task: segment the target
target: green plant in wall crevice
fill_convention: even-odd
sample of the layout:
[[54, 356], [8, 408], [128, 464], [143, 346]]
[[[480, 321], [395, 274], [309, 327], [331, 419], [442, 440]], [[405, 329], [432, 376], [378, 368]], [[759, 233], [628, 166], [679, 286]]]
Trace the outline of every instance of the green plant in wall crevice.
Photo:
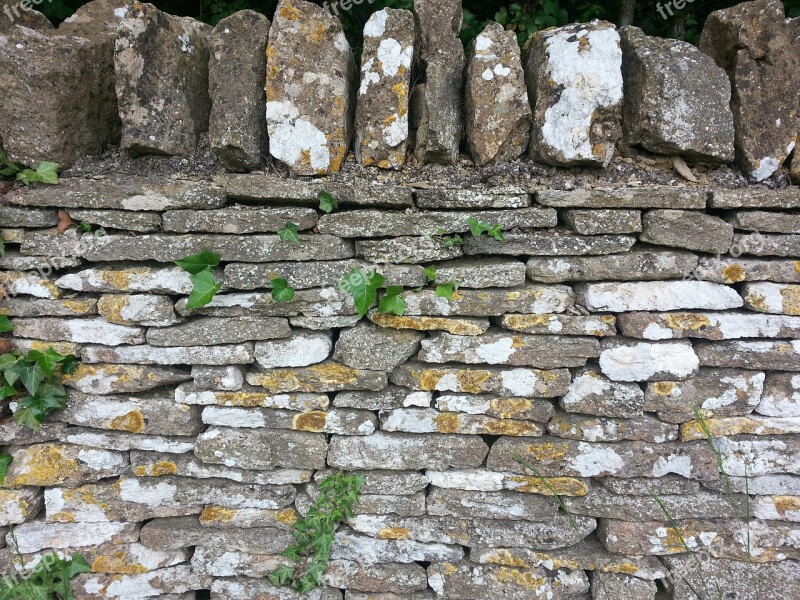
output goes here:
[[180, 267], [191, 274], [191, 280], [193, 287], [187, 302], [186, 309], [191, 310], [202, 308], [210, 303], [223, 285], [217, 282], [213, 273], [213, 268], [219, 265], [221, 258], [219, 254], [213, 252], [206, 248], [199, 253], [174, 262]]
[[0, 177], [13, 178], [25, 185], [29, 185], [33, 183], [39, 183], [55, 185], [59, 182], [58, 170], [61, 166], [57, 163], [44, 161], [39, 163], [35, 170], [26, 168], [9, 160], [4, 151], [0, 148]]

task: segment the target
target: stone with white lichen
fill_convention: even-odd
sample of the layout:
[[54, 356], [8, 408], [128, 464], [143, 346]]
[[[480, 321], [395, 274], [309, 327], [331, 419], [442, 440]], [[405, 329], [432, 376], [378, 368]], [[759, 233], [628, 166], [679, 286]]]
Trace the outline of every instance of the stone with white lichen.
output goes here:
[[[783, 315], [800, 316], [800, 285], [765, 282], [746, 283], [743, 290], [743, 295], [745, 302], [745, 307], [756, 312]], [[798, 337], [788, 335], [780, 336], [776, 335], [775, 337]]]
[[[672, 312], [667, 314], [644, 312], [631, 312], [617, 316], [620, 331], [626, 336], [650, 340], [663, 340], [683, 338], [695, 338], [715, 340], [750, 338], [800, 338], [800, 317], [728, 312], [713, 313], [709, 312]], [[761, 303], [764, 298], [759, 298], [759, 306], [765, 306]]]
[[351, 49], [339, 20], [323, 8], [305, 0], [281, 0], [276, 10], [267, 46], [266, 113], [271, 155], [286, 165], [297, 175], [322, 175], [337, 172], [346, 157], [352, 136], [351, 118], [354, 107], [354, 93], [355, 65]]
[[762, 400], [755, 409], [757, 413], [768, 416], [781, 417], [800, 417], [800, 374], [792, 373], [771, 373], [767, 375]]
[[405, 163], [409, 140], [409, 105], [411, 78], [411, 67], [414, 53], [415, 27], [413, 15], [407, 10], [386, 9], [373, 13], [365, 26], [361, 68], [361, 83], [357, 95], [355, 152], [358, 160], [363, 166], [376, 166], [387, 169], [401, 169]]
[[529, 94], [533, 112], [533, 128], [530, 146], [530, 157], [557, 166], [566, 166], [578, 164], [607, 165], [613, 156], [615, 143], [621, 135], [621, 118], [623, 94], [622, 55], [619, 36], [614, 25], [604, 21], [594, 21], [586, 24], [578, 24], [537, 32], [529, 42], [525, 63]]
[[520, 569], [494, 565], [475, 565], [469, 562], [455, 564], [449, 563], [440, 564], [435, 562], [428, 567], [429, 582], [432, 588], [439, 593], [436, 597], [446, 597], [451, 594], [457, 598], [482, 598], [501, 597], [508, 600], [528, 600], [534, 597], [546, 597], [555, 600], [564, 600], [581, 597], [589, 590], [589, 582], [586, 573], [579, 570], [573, 571], [542, 567]]
[[688, 379], [697, 373], [700, 363], [689, 341], [659, 342], [644, 342], [622, 338], [605, 338], [601, 343], [603, 348], [599, 362], [603, 374], [615, 381], [634, 382], [668, 380], [683, 380]]
[[648, 281], [644, 282], [603, 283], [579, 284], [576, 289], [578, 302], [591, 311], [627, 312], [632, 311], [666, 311], [684, 309], [703, 309], [724, 310], [743, 306], [743, 300], [733, 288], [708, 282], [688, 281]]

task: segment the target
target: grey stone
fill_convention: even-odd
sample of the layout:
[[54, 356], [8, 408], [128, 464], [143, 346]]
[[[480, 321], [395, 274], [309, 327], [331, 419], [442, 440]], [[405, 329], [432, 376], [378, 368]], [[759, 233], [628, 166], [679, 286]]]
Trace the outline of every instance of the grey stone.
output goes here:
[[[209, 52], [208, 37], [213, 28], [188, 17], [174, 17], [162, 12], [150, 4], [137, 4], [127, 8], [119, 27], [114, 56], [117, 97], [119, 101], [119, 113], [123, 123], [122, 148], [132, 155], [157, 154], [188, 156], [195, 152], [199, 135], [208, 129], [210, 105], [208, 71]], [[148, 77], [141, 77], [143, 63], [148, 65]]]
[[[763, 282], [759, 283], [746, 283], [743, 288], [743, 295], [747, 309], [761, 313], [765, 313], [800, 316], [800, 285], [794, 285]], [[785, 323], [790, 326], [790, 320]], [[775, 337], [792, 337], [790, 336], [779, 336]]]
[[406, 563], [441, 560], [456, 561], [461, 560], [465, 554], [462, 547], [458, 545], [449, 545], [434, 543], [423, 543], [408, 539], [378, 539], [355, 533], [347, 527], [343, 527], [337, 532], [332, 550], [332, 559], [354, 560], [362, 564], [369, 564], [393, 562]]
[[800, 370], [800, 341], [732, 341], [716, 343], [706, 342], [698, 342], [695, 347], [702, 366], [733, 368], [796, 371]]
[[[783, 436], [778, 439], [765, 439], [750, 435], [741, 435], [730, 438], [724, 437], [715, 439], [715, 443], [722, 458], [722, 467], [729, 477], [739, 478], [758, 477], [768, 475], [800, 474], [800, 465], [797, 454], [800, 441], [796, 436]], [[792, 490], [794, 482], [788, 482], [784, 479], [779, 481], [773, 479], [764, 485], [772, 486], [783, 486], [784, 490], [796, 495]], [[736, 489], [740, 492], [746, 491], [746, 486], [742, 490], [742, 485], [746, 481], [739, 481]]]
[[763, 396], [755, 411], [763, 415], [777, 417], [800, 417], [800, 377], [793, 373], [769, 373], [766, 378]]
[[[424, 491], [428, 484], [428, 479], [424, 474], [414, 471], [407, 472], [384, 470], [373, 470], [371, 471], [357, 471], [352, 474], [365, 478], [360, 492], [367, 495], [388, 494], [396, 496], [415, 496], [420, 492]], [[316, 471], [314, 481], [321, 482], [329, 476], [335, 474], [334, 470]]]
[[74, 372], [62, 378], [62, 383], [83, 393], [96, 394], [134, 393], [148, 390], [173, 383], [178, 383], [191, 378], [188, 373], [178, 369], [118, 364], [79, 364]]
[[800, 235], [774, 234], [769, 234], [765, 235], [758, 233], [744, 235], [738, 234], [734, 236], [732, 251], [735, 250], [740, 254], [748, 254], [756, 256], [766, 256], [795, 257], [800, 255]]
[[376, 392], [354, 391], [347, 391], [336, 394], [332, 404], [337, 407], [349, 407], [376, 411], [381, 410], [389, 410], [406, 406], [420, 406], [429, 407], [433, 395], [429, 392], [414, 392], [390, 384], [382, 390]]
[[176, 347], [159, 347], [150, 345], [128, 346], [114, 348], [103, 346], [85, 346], [81, 352], [81, 359], [86, 362], [93, 363], [119, 363], [143, 365], [175, 365], [188, 364], [209, 365], [248, 364], [253, 361], [253, 343], [243, 343], [236, 345], [196, 346]]
[[405, 564], [399, 563], [364, 565], [351, 561], [333, 560], [328, 565], [328, 569], [325, 575], [325, 583], [335, 588], [366, 592], [406, 594], [426, 590], [428, 586], [428, 579], [424, 568], [416, 564]]
[[101, 524], [83, 523], [71, 523], [47, 524], [40, 520], [34, 520], [14, 528], [14, 534], [10, 533], [6, 536], [6, 541], [12, 552], [17, 552], [21, 554], [28, 554], [47, 549], [57, 549], [100, 545], [112, 541], [118, 544], [132, 543], [137, 541], [137, 537], [139, 533], [139, 525], [130, 523], [114, 522]]
[[710, 195], [709, 208], [732, 209], [748, 208], [753, 209], [785, 209], [800, 208], [800, 189], [793, 187], [775, 190], [755, 186], [735, 189], [726, 189], [722, 188], [713, 190]]
[[693, 209], [706, 209], [707, 191], [667, 186], [643, 186], [633, 188], [609, 189], [596, 188], [592, 189], [581, 189], [568, 191], [562, 190], [541, 190], [536, 192], [536, 198], [539, 204], [546, 206], [570, 208], [624, 208], [635, 209], [640, 208]]
[[92, 268], [74, 273], [63, 275], [56, 280], [56, 285], [60, 288], [77, 291], [108, 293], [123, 292], [140, 292], [162, 294], [189, 294], [193, 286], [190, 279], [190, 274], [177, 267], [167, 268], [135, 267], [131, 268]]
[[355, 326], [360, 319], [359, 315], [335, 316], [313, 316], [309, 317], [303, 316], [294, 317], [289, 319], [290, 324], [294, 327], [317, 331], [326, 331], [332, 329], [341, 329]]
[[330, 332], [310, 332], [293, 330], [287, 338], [273, 341], [258, 342], [255, 346], [255, 360], [263, 368], [267, 369], [281, 367], [303, 367], [323, 362], [330, 356], [333, 346]]
[[665, 311], [687, 309], [699, 309], [722, 310], [743, 307], [743, 300], [733, 288], [712, 283], [695, 281], [653, 281], [651, 282], [637, 282], [582, 284], [576, 287], [577, 301], [591, 311], [627, 312], [632, 311]]
[[172, 301], [169, 297], [154, 295], [146, 295], [113, 294], [101, 296], [98, 300], [97, 305], [98, 313], [109, 323], [128, 326], [141, 325], [151, 327], [163, 327], [173, 325], [181, 320], [175, 315]]
[[469, 415], [452, 412], [440, 412], [434, 409], [424, 408], [419, 409], [413, 408], [407, 409], [402, 408], [390, 411], [380, 412], [381, 430], [388, 432], [399, 432], [423, 434], [434, 433], [473, 435], [502, 435], [537, 437], [542, 434], [543, 428], [533, 422], [508, 419], [499, 419], [482, 415]]
[[503, 328], [533, 334], [586, 335], [600, 337], [616, 335], [615, 317], [610, 315], [600, 315], [587, 317], [561, 314], [505, 314], [500, 323]]
[[0, 258], [0, 267], [7, 270], [22, 271], [35, 271], [52, 274], [54, 270], [77, 267], [83, 264], [80, 259], [72, 257], [48, 257], [26, 256], [14, 251], [7, 247], [5, 255]]
[[[267, 118], [271, 155], [285, 164], [297, 175], [322, 175], [337, 172], [345, 159], [352, 136], [352, 115], [355, 108], [354, 86], [355, 76], [355, 65], [352, 53], [339, 20], [323, 8], [305, 0], [281, 0], [275, 13], [267, 47], [267, 74], [266, 78]], [[317, 85], [306, 85], [307, 78], [312, 78]]]
[[558, 437], [595, 442], [609, 442], [630, 440], [657, 443], [679, 439], [678, 427], [666, 424], [657, 419], [647, 415], [621, 419], [602, 416], [598, 417], [590, 417], [572, 414], [557, 414], [548, 422], [547, 430], [550, 434]]
[[267, 17], [252, 10], [242, 10], [221, 20], [209, 35], [209, 92], [211, 103], [209, 122], [209, 146], [227, 168], [234, 171], [247, 171], [260, 166], [267, 151], [267, 130], [264, 107], [266, 102], [264, 87], [264, 77], [267, 62], [266, 47], [271, 23]]
[[369, 320], [382, 327], [398, 329], [407, 329], [421, 331], [445, 331], [457, 335], [479, 335], [488, 330], [490, 325], [488, 319], [406, 316], [397, 316], [371, 311], [368, 315]]
[[[300, 431], [278, 430], [249, 430], [211, 427], [197, 437], [195, 456], [203, 462], [239, 468], [267, 470], [279, 467], [305, 469], [323, 468], [328, 447], [323, 434]], [[291, 448], [291, 452], [286, 451], [287, 446]]]
[[618, 235], [580, 236], [560, 231], [551, 230], [546, 232], [522, 233], [516, 233], [506, 234], [504, 241], [499, 241], [486, 237], [470, 237], [465, 240], [464, 252], [468, 255], [487, 254], [510, 255], [558, 256], [603, 255], [629, 251], [636, 241], [634, 237]]
[[703, 258], [693, 273], [698, 279], [720, 283], [737, 283], [743, 281], [766, 281], [793, 283], [800, 283], [800, 270], [798, 270], [796, 261], [788, 260], [765, 260], [734, 258]]
[[733, 225], [735, 229], [739, 229], [751, 231], [792, 234], [800, 233], [800, 216], [796, 214], [785, 214], [773, 212], [753, 210], [754, 211], [738, 211], [726, 216], [726, 220]]
[[78, 343], [100, 343], [110, 346], [118, 346], [124, 344], [142, 344], [144, 340], [144, 330], [137, 327], [130, 327], [108, 323], [103, 318], [85, 319], [43, 318], [32, 319], [16, 318], [14, 322], [14, 331], [17, 336], [49, 341], [68, 341]]
[[3, 0], [0, 2], [3, 12], [3, 17], [0, 21], [0, 32], [7, 32], [15, 26], [20, 25], [33, 30], [44, 31], [54, 29], [48, 18], [38, 11], [34, 10], [30, 7], [24, 8], [17, 2], [13, 0]]
[[637, 210], [615, 209], [570, 209], [565, 212], [565, 223], [573, 231], [582, 235], [617, 234], [637, 233], [642, 231], [642, 223], [641, 212]]
[[104, 228], [117, 229], [140, 232], [153, 232], [161, 230], [161, 215], [153, 212], [138, 212], [114, 210], [73, 209], [69, 211], [70, 216], [74, 221], [87, 223]]
[[531, 313], [536, 314], [564, 312], [574, 305], [572, 290], [566, 286], [526, 286], [521, 288], [489, 289], [482, 290], [464, 289], [454, 292], [451, 300], [437, 296], [435, 289], [425, 289], [418, 292], [405, 292], [403, 296], [406, 303], [405, 315], [424, 315], [500, 316], [506, 313]]
[[386, 169], [401, 169], [405, 163], [409, 142], [409, 109], [411, 78], [411, 67], [414, 53], [415, 27], [413, 15], [410, 11], [387, 8], [372, 14], [364, 28], [364, 43], [361, 60], [361, 83], [358, 94], [355, 122], [356, 133], [355, 152], [358, 161], [365, 167], [376, 166]]
[[436, 277], [434, 283], [438, 285], [446, 284], [454, 281], [458, 282], [460, 288], [520, 287], [524, 285], [525, 281], [526, 268], [523, 262], [511, 259], [495, 258], [488, 257], [480, 259], [465, 259], [436, 263]]
[[417, 85], [414, 93], [417, 98], [412, 104], [412, 114], [417, 127], [416, 156], [419, 163], [437, 163], [451, 165], [458, 161], [460, 144], [463, 131], [463, 73], [466, 62], [464, 51], [459, 35], [463, 16], [460, 0], [417, 0], [413, 6], [417, 33], [417, 41], [415, 49], [417, 67], [424, 76], [424, 81]]
[[673, 210], [655, 210], [645, 213], [643, 221], [643, 231], [640, 237], [641, 241], [654, 244], [688, 249], [717, 255], [727, 253], [733, 240], [733, 226], [718, 217], [697, 212]]
[[60, 486], [74, 487], [90, 482], [118, 476], [128, 468], [128, 458], [125, 454], [108, 450], [93, 451], [81, 446], [57, 443], [43, 443], [24, 446], [9, 447], [7, 451], [14, 459], [8, 468], [3, 484], [5, 488]]
[[442, 394], [436, 398], [435, 405], [438, 410], [447, 412], [464, 413], [471, 415], [484, 415], [501, 419], [508, 419], [527, 420], [545, 423], [551, 418], [555, 410], [552, 404], [545, 400], [534, 400], [526, 398], [468, 394], [461, 395], [449, 394]]
[[257, 407], [292, 410], [304, 412], [326, 410], [330, 403], [327, 395], [309, 393], [273, 395], [259, 389], [246, 386], [232, 392], [199, 389], [192, 384], [185, 384], [178, 387], [175, 394], [176, 402], [187, 404], [250, 407]]
[[528, 521], [543, 521], [555, 516], [559, 506], [546, 496], [502, 491], [498, 492], [466, 491], [452, 489], [432, 488], [428, 496], [428, 514], [435, 516], [447, 516], [463, 518], [523, 520]]
[[525, 66], [534, 124], [530, 147], [531, 157], [556, 166], [567, 166], [576, 164], [607, 165], [613, 156], [614, 146], [621, 134], [621, 119], [623, 91], [622, 70], [622, 55], [619, 36], [613, 24], [603, 21], [594, 21], [587, 24], [577, 24], [541, 31], [534, 34], [527, 44]]
[[690, 341], [644, 342], [616, 337], [601, 340], [602, 351], [599, 362], [603, 374], [615, 381], [637, 382], [646, 381], [679, 381], [689, 379], [697, 373], [700, 363]]
[[23, 488], [15, 490], [0, 489], [0, 500], [2, 503], [2, 508], [0, 508], [0, 523], [4, 527], [21, 524], [36, 516], [43, 506], [42, 497], [36, 488]]
[[52, 227], [58, 224], [58, 212], [53, 209], [22, 208], [11, 206], [0, 206], [0, 219], [5, 227]]
[[592, 600], [648, 600], [656, 598], [657, 586], [654, 581], [648, 581], [622, 574], [600, 572], [593, 575], [591, 584]]
[[641, 29], [628, 26], [620, 29], [623, 54], [623, 76], [625, 80], [625, 94], [623, 122], [627, 142], [633, 145], [638, 144], [650, 151], [670, 156], [679, 155], [692, 159], [724, 163], [731, 162], [734, 157], [734, 125], [730, 105], [731, 96], [730, 83], [724, 70], [690, 43], [647, 36]]
[[464, 253], [460, 245], [446, 246], [444, 240], [440, 238], [402, 236], [383, 240], [372, 240], [356, 241], [355, 246], [356, 255], [363, 257], [369, 261], [377, 263], [421, 263], [445, 260], [461, 257]]
[[303, 598], [310, 600], [341, 600], [342, 597], [340, 591], [327, 587], [317, 589], [305, 595], [300, 595], [285, 588], [275, 588], [265, 579], [253, 579], [246, 577], [242, 578], [215, 578], [211, 587], [212, 597], [216, 600], [269, 600], [273, 599], [282, 600], [299, 600]]
[[269, 293], [218, 294], [206, 307], [193, 310], [186, 310], [187, 299], [183, 298], [175, 304], [175, 311], [184, 316], [193, 315], [201, 315], [215, 317], [235, 317], [255, 315], [290, 317], [300, 315], [315, 317], [338, 317], [356, 314], [352, 296], [335, 288], [320, 288], [309, 290], [298, 290], [292, 300], [287, 302], [275, 302]]
[[420, 341], [424, 338], [423, 334], [410, 331], [399, 331], [378, 327], [370, 323], [362, 323], [353, 328], [342, 331], [336, 345], [336, 350], [332, 358], [341, 363], [354, 368], [364, 368], [372, 370], [389, 372], [407, 360], [418, 351]]
[[158, 569], [144, 573], [123, 575], [113, 574], [84, 574], [77, 577], [74, 584], [82, 598], [89, 600], [104, 600], [108, 597], [106, 593], [101, 594], [96, 591], [110, 588], [122, 590], [121, 595], [115, 595], [111, 591], [111, 598], [125, 597], [126, 590], [140, 590], [145, 589], [159, 592], [159, 598], [166, 600], [189, 600], [196, 590], [206, 589], [212, 585], [212, 578], [196, 573], [187, 565], [179, 565], [167, 568]]
[[355, 410], [333, 409], [327, 412], [317, 411], [309, 413], [299, 413], [279, 410], [265, 409], [219, 407], [210, 406], [203, 410], [203, 422], [209, 425], [218, 427], [284, 429], [288, 429], [318, 433], [349, 435], [371, 435], [377, 428], [377, 419], [372, 412]]
[[351, 368], [332, 361], [301, 368], [271, 369], [259, 372], [249, 372], [245, 379], [252, 385], [263, 387], [273, 393], [278, 394], [289, 392], [311, 392], [320, 393], [350, 390], [356, 391], [360, 390], [381, 391], [388, 383], [386, 373], [382, 372]]
[[154, 519], [143, 526], [140, 535], [140, 542], [150, 548], [168, 550], [195, 546], [208, 547], [220, 547], [248, 552], [257, 552], [265, 554], [280, 554], [288, 545], [293, 537], [285, 530], [274, 528], [220, 529], [202, 526], [196, 517], [179, 517]]
[[644, 408], [644, 395], [639, 385], [631, 383], [623, 383], [610, 380], [601, 374], [597, 369], [587, 368], [576, 373], [568, 393], [560, 401], [560, 405], [564, 410], [571, 412], [589, 414], [605, 417], [633, 418], [641, 416]]
[[222, 391], [237, 391], [243, 388], [244, 380], [244, 372], [242, 368], [238, 366], [194, 366], [191, 373], [195, 385], [201, 388]]
[[231, 550], [227, 548], [199, 546], [195, 548], [191, 561], [193, 570], [202, 575], [208, 575], [218, 578], [237, 577], [239, 576], [253, 578], [253, 580], [264, 579], [274, 570], [285, 564], [290, 564], [288, 560], [279, 555], [271, 554], [262, 554], [237, 550]]
[[525, 189], [512, 186], [494, 186], [490, 187], [475, 187], [467, 189], [452, 189], [446, 188], [420, 189], [416, 190], [416, 204], [419, 208], [430, 209], [490, 209], [513, 208], [525, 208], [531, 206], [531, 199], [529, 194]]
[[206, 232], [215, 233], [242, 234], [270, 232], [277, 232], [289, 222], [295, 223], [300, 231], [309, 230], [317, 224], [317, 212], [309, 208], [257, 208], [238, 205], [232, 207], [214, 210], [204, 210], [166, 211], [163, 216], [163, 231], [190, 233]]
[[493, 162], [508, 162], [521, 156], [528, 148], [531, 133], [532, 113], [529, 102], [519, 47], [515, 33], [492, 21], [478, 35], [469, 49], [465, 78], [466, 140], [475, 163], [480, 166]]
[[800, 318], [780, 315], [761, 315], [745, 313], [715, 313], [675, 312], [667, 314], [635, 312], [619, 315], [618, 322], [623, 335], [644, 339], [659, 340], [681, 338], [698, 338], [716, 340], [747, 338], [800, 338]]
[[222, 344], [235, 344], [255, 340], [286, 338], [291, 335], [291, 329], [284, 318], [259, 317], [251, 316], [249, 317], [219, 318], [197, 318], [183, 324], [164, 328], [149, 328], [147, 335], [147, 343], [156, 346], [176, 347], [199, 346], [212, 346]]
[[176, 454], [191, 452], [194, 446], [194, 438], [190, 437], [164, 436], [157, 436], [124, 432], [71, 427], [67, 429], [64, 433], [59, 435], [59, 439], [66, 443], [86, 446], [99, 449], [108, 449], [123, 452], [128, 452], [134, 449], [155, 451]]
[[628, 479], [609, 477], [601, 478], [600, 484], [615, 495], [632, 496], [651, 496], [651, 493], [668, 496], [692, 496], [698, 493], [700, 489], [700, 482], [689, 480], [677, 475], [666, 475], [658, 478], [632, 478]]

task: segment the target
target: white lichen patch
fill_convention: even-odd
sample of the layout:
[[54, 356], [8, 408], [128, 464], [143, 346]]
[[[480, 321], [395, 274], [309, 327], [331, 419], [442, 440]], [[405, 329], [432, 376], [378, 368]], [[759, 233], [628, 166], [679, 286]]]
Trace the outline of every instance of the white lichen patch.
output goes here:
[[650, 381], [657, 376], [662, 379], [669, 378], [686, 379], [698, 371], [700, 362], [690, 343], [665, 342], [660, 344], [650, 343], [640, 343], [610, 348], [603, 351], [600, 357], [600, 366], [603, 374], [615, 381], [634, 382]]
[[593, 477], [600, 474], [611, 475], [618, 473], [624, 468], [625, 464], [623, 459], [613, 448], [606, 446], [599, 446], [583, 442], [578, 444], [578, 452], [577, 456], [570, 458], [567, 464], [570, 469], [576, 472], [583, 477]]
[[331, 158], [326, 135], [320, 130], [308, 119], [301, 117], [299, 110], [289, 101], [269, 101], [267, 105], [267, 120], [269, 128], [270, 148], [271, 154], [280, 160], [292, 166], [301, 166], [301, 159], [307, 155], [310, 166], [317, 171], [326, 171], [330, 165]]

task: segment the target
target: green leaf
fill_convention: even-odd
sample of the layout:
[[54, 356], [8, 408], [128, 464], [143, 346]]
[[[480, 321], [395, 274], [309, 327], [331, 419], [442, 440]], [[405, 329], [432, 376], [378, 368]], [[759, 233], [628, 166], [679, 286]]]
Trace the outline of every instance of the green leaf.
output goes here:
[[452, 281], [447, 283], [436, 286], [436, 295], [443, 298], [447, 299], [448, 301], [452, 301], [454, 293], [458, 289], [459, 285], [459, 281]]
[[425, 275], [428, 281], [431, 282], [435, 281], [437, 276], [437, 269], [435, 265], [431, 265], [425, 268]]
[[52, 376], [57, 365], [67, 359], [67, 356], [62, 355], [51, 348], [53, 347], [48, 347], [44, 353], [33, 350], [28, 353], [27, 360], [31, 361], [32, 360], [39, 364], [46, 376]]
[[367, 272], [357, 268], [350, 271], [342, 280], [338, 286], [340, 290], [350, 294], [353, 298], [358, 313], [360, 317], [365, 316], [377, 298], [377, 291], [383, 285], [385, 278], [374, 270]]
[[13, 461], [13, 457], [6, 453], [0, 453], [0, 485], [4, 482], [8, 468]]
[[318, 195], [319, 199], [319, 209], [326, 213], [330, 213], [334, 210], [338, 209], [339, 204], [338, 199], [329, 193], [323, 190], [321, 190]]
[[71, 556], [71, 560], [68, 564], [64, 574], [67, 579], [70, 580], [79, 574], [90, 572], [91, 568], [85, 558], [81, 555], [76, 553]]
[[13, 326], [11, 322], [8, 317], [4, 315], [0, 315], [0, 333], [4, 333], [9, 332], [13, 330]]
[[488, 235], [498, 241], [503, 241], [504, 237], [502, 229], [500, 225], [494, 225], [488, 229]]
[[462, 237], [458, 234], [454, 234], [454, 235], [443, 238], [443, 244], [445, 248], [452, 248], [457, 245], [463, 245], [464, 241]]
[[35, 431], [38, 431], [42, 422], [33, 409], [29, 408], [19, 408], [14, 414], [14, 419], [17, 424], [27, 427]]
[[283, 565], [269, 574], [268, 578], [275, 587], [284, 587], [290, 584], [294, 578], [295, 573], [295, 569], [287, 565]]
[[488, 231], [488, 225], [479, 221], [476, 217], [469, 217], [467, 220], [467, 224], [469, 225], [471, 234], [475, 237], [480, 237], [484, 231]]
[[201, 253], [195, 254], [174, 262], [181, 268], [193, 275], [195, 275], [207, 269], [218, 266], [220, 259], [220, 255], [211, 251], [206, 248]]
[[18, 363], [11, 369], [18, 374], [21, 382], [27, 391], [31, 396], [35, 396], [39, 386], [45, 378], [45, 373], [41, 366], [37, 363]]
[[274, 302], [278, 303], [285, 302], [289, 302], [293, 300], [296, 291], [290, 286], [285, 278], [276, 278], [270, 281], [272, 286], [271, 296]]
[[0, 258], [4, 257], [5, 255], [5, 242], [4, 238], [0, 235]]
[[287, 222], [283, 228], [279, 229], [277, 233], [282, 241], [294, 243], [299, 243], [300, 240], [298, 230], [298, 225], [291, 222]]
[[389, 286], [380, 302], [378, 310], [380, 313], [391, 314], [401, 316], [405, 313], [406, 305], [405, 299], [399, 294], [403, 294], [404, 288], [401, 286]]
[[25, 169], [16, 174], [16, 179], [26, 185], [30, 185], [31, 183], [56, 184], [59, 182], [58, 173], [59, 164], [47, 161], [39, 163], [35, 171], [30, 169]]
[[190, 278], [193, 285], [193, 288], [186, 305], [186, 310], [192, 310], [200, 308], [209, 304], [222, 287], [222, 283], [217, 283], [212, 272], [210, 267], [206, 267], [205, 269], [195, 274]]
[[94, 225], [85, 221], [80, 221], [77, 227], [78, 230], [84, 233], [90, 233], [94, 230]]

